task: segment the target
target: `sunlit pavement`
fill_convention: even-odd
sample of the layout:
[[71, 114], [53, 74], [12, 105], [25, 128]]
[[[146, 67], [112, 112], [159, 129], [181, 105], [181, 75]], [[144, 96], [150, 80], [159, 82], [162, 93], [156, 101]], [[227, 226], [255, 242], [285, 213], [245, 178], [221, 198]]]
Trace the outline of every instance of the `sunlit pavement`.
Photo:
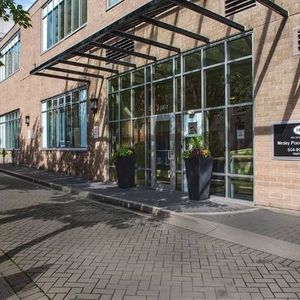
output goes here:
[[2, 251], [0, 259], [0, 273], [21, 299], [85, 299], [300, 299], [300, 263], [223, 240], [211, 237], [168, 224], [162, 219], [141, 216], [128, 211], [108, 206], [23, 181], [0, 173], [0, 247]]

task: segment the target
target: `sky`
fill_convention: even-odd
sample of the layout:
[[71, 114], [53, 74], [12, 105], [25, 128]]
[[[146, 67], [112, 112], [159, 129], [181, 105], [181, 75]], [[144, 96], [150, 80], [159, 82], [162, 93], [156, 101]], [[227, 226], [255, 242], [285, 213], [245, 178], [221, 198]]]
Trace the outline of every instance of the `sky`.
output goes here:
[[34, 0], [15, 0], [16, 5], [17, 4], [21, 4], [26, 11], [31, 5], [32, 4], [36, 1]]

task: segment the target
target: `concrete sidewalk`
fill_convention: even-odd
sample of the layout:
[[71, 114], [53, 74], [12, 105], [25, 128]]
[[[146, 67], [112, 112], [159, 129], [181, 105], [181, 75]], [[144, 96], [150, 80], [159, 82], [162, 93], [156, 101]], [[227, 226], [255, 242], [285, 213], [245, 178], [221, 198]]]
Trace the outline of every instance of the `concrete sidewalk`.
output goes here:
[[201, 202], [190, 201], [185, 193], [136, 188], [127, 190], [120, 189], [115, 185], [92, 182], [85, 179], [62, 174], [49, 172], [21, 166], [1, 165], [0, 170], [4, 173], [37, 183], [69, 193], [76, 194], [83, 198], [87, 198], [109, 204], [121, 206], [141, 212], [161, 216], [164, 222], [228, 241], [293, 260], [300, 261], [300, 217], [271, 211], [254, 207], [251, 203], [229, 200], [213, 197], [209, 201]]
[[19, 298], [8, 284], [4, 278], [0, 276], [0, 300], [19, 300]]

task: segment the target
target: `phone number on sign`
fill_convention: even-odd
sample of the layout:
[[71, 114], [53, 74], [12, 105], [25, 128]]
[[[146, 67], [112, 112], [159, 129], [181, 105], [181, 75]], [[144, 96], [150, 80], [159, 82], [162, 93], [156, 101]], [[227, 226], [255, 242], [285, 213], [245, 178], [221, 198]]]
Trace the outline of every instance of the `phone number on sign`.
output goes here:
[[290, 152], [295, 152], [295, 155], [297, 153], [298, 155], [298, 152], [300, 156], [300, 148], [288, 148], [287, 151]]

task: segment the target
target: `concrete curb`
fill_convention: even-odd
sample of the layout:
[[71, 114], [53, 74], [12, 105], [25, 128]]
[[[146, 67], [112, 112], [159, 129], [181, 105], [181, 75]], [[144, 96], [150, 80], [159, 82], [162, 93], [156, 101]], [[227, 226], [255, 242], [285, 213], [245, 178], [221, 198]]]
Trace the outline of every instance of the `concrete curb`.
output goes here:
[[172, 211], [158, 207], [123, 199], [117, 197], [109, 196], [65, 186], [49, 182], [0, 168], [0, 172], [34, 183], [70, 194], [97, 201], [101, 203], [117, 206], [133, 210], [139, 212], [150, 214], [164, 218], [163, 222], [197, 232], [206, 235], [238, 244], [254, 249], [272, 254], [278, 256], [300, 262], [300, 245], [280, 240], [222, 224], [213, 222]]

